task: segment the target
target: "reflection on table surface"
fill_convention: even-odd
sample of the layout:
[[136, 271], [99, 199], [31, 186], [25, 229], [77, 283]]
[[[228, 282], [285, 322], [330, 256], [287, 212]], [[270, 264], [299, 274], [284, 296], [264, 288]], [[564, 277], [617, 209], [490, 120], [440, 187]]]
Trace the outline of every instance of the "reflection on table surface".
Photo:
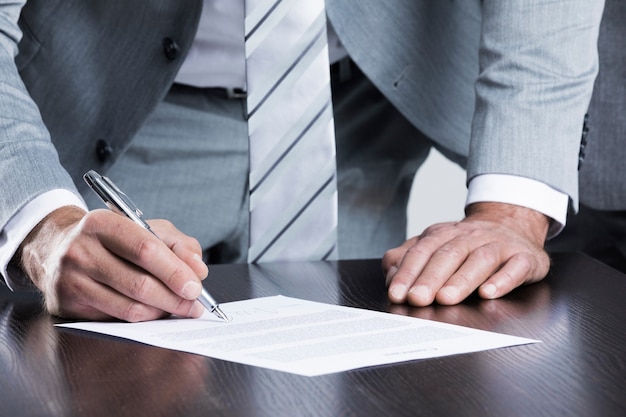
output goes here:
[[459, 305], [416, 308], [388, 303], [379, 260], [252, 265], [213, 265], [206, 285], [221, 302], [279, 294], [324, 302], [371, 309], [537, 339], [543, 343], [370, 368], [309, 378], [153, 347], [121, 339], [53, 327], [57, 319], [44, 314], [36, 294], [14, 294], [3, 288], [0, 292], [0, 399], [1, 415], [170, 416], [221, 415], [245, 416], [284, 415], [338, 416], [401, 415], [507, 416], [548, 415], [625, 415], [626, 401], [623, 394], [626, 377], [625, 276], [581, 254], [555, 254], [552, 271], [544, 281], [518, 289], [512, 294], [496, 301], [472, 298]]

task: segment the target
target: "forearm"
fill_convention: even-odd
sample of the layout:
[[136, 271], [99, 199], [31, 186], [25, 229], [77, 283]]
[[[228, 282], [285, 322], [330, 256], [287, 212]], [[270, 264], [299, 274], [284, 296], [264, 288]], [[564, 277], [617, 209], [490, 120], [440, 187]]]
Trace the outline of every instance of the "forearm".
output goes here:
[[13, 235], [7, 235], [6, 225], [15, 219], [23, 208], [39, 196], [53, 189], [66, 189], [78, 196], [74, 185], [68, 174], [60, 164], [56, 150], [40, 115], [39, 110], [26, 89], [15, 64], [15, 57], [18, 52], [18, 44], [22, 35], [17, 22], [24, 2], [0, 2], [0, 115], [0, 182], [4, 185], [0, 207], [0, 243], [5, 266], [7, 262], [6, 258], [5, 243], [12, 247], [10, 255], [14, 252], [17, 245], [10, 243]]
[[540, 0], [526, 1], [511, 1], [485, 0], [483, 4], [483, 23], [480, 53], [480, 76], [476, 85], [477, 99], [472, 128], [468, 174], [469, 178], [488, 173], [510, 174], [534, 179], [570, 196], [575, 208], [577, 205], [577, 174], [578, 156], [584, 116], [588, 106], [598, 68], [597, 37], [604, 1], [573, 0], [557, 2]]

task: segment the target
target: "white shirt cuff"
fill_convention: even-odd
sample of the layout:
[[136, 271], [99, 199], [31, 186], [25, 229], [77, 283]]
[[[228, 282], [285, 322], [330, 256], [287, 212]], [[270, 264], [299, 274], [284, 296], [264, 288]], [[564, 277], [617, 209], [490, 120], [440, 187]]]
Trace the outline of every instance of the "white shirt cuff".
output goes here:
[[76, 194], [66, 189], [56, 189], [45, 193], [37, 197], [28, 203], [14, 216], [9, 221], [0, 232], [0, 272], [9, 288], [24, 286], [24, 283], [17, 277], [12, 277], [8, 271], [8, 266], [19, 246], [32, 229], [45, 217], [54, 210], [64, 206], [76, 206], [87, 210], [87, 207], [83, 200]]
[[466, 205], [479, 202], [493, 202], [506, 203], [521, 206], [535, 210], [545, 215], [553, 220], [548, 231], [548, 239], [552, 238], [559, 234], [565, 226], [569, 199], [568, 195], [560, 192], [541, 182], [523, 177], [501, 174], [484, 174], [474, 177], [469, 184]]

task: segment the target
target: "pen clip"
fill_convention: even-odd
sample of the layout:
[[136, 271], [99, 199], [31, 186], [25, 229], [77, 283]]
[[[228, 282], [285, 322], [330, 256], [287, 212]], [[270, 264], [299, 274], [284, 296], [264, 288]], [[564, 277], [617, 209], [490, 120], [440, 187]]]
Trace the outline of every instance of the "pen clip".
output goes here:
[[[141, 218], [143, 217], [143, 213], [133, 201], [123, 192], [107, 177], [101, 175], [101, 179], [110, 187], [116, 192], [116, 196], [127, 206], [125, 208], [133, 212], [137, 217]], [[111, 201], [111, 203], [117, 206], [120, 203], [117, 201]]]
[[84, 178], [86, 182], [112, 211], [125, 215], [138, 223], [149, 229], [142, 219], [143, 213], [131, 199], [123, 192], [108, 178], [99, 174], [95, 170], [91, 170], [84, 174]]

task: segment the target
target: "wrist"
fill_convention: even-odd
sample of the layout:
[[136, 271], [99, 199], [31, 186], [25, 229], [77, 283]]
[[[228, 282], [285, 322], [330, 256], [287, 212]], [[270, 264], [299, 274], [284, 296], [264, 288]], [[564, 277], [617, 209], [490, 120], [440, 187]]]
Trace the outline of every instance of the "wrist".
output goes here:
[[542, 245], [545, 243], [550, 224], [551, 219], [542, 213], [538, 211], [525, 207], [507, 203], [487, 202], [477, 202], [466, 206], [465, 212], [467, 217], [476, 220], [494, 221], [513, 229], [517, 229], [534, 240]]
[[82, 219], [86, 212], [81, 208], [74, 206], [65, 206], [55, 210], [42, 219], [30, 232], [22, 242], [18, 248], [12, 260], [37, 287], [42, 290], [43, 280], [50, 269], [48, 260], [51, 253], [60, 247], [63, 240], [67, 235], [70, 229]]

